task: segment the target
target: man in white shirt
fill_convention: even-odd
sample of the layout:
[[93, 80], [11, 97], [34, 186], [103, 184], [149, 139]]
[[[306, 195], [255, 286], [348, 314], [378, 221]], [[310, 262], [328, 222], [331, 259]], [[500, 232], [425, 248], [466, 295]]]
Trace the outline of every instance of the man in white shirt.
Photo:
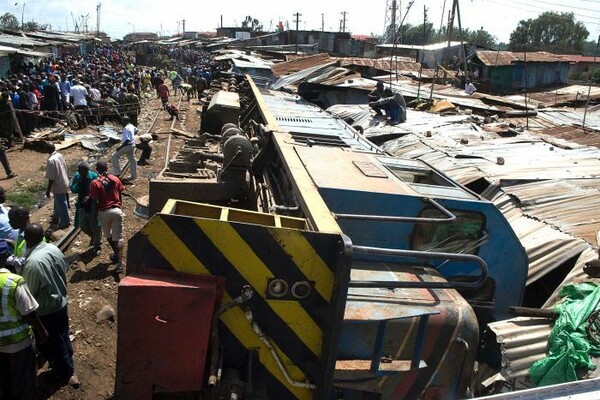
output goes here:
[[79, 129], [83, 129], [87, 126], [87, 122], [85, 116], [88, 111], [88, 105], [87, 98], [89, 94], [86, 88], [82, 85], [81, 85], [77, 79], [73, 79], [73, 85], [70, 90], [70, 97], [74, 107], [76, 111], [77, 120]]
[[129, 166], [131, 173], [130, 180], [132, 181], [137, 178], [137, 165], [134, 154], [135, 150], [135, 136], [138, 130], [134, 125], [130, 123], [130, 118], [125, 115], [122, 119], [122, 123], [124, 127], [121, 134], [121, 144], [114, 153], [112, 157], [113, 173], [122, 180], [124, 184], [130, 183], [120, 177], [121, 173], [120, 157], [125, 154], [129, 162]]
[[45, 197], [50, 198], [50, 192], [54, 197], [53, 222], [57, 223], [59, 229], [64, 229], [70, 225], [70, 218], [68, 208], [68, 202], [69, 182], [66, 164], [63, 156], [56, 151], [54, 144], [50, 144], [47, 150], [50, 155], [47, 161], [46, 168], [46, 177], [48, 180], [48, 184]]

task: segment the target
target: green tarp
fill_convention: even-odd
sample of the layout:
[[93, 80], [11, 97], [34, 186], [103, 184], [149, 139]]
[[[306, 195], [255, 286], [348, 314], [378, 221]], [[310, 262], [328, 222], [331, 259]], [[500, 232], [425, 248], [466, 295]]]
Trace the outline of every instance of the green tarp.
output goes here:
[[600, 348], [597, 343], [590, 342], [587, 332], [588, 318], [598, 307], [600, 300], [600, 287], [592, 283], [583, 283], [575, 285], [568, 285], [559, 292], [560, 296], [565, 298], [564, 302], [554, 307], [554, 311], [559, 315], [548, 339], [548, 353], [546, 357], [534, 363], [529, 371], [531, 379], [539, 386], [543, 386], [574, 381], [578, 380], [578, 372], [596, 369], [590, 358], [591, 355], [600, 356]]

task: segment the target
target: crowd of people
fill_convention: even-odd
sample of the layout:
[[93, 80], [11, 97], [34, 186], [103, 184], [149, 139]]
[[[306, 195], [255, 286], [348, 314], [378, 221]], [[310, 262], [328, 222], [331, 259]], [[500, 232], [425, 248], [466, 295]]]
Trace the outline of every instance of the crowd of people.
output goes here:
[[[116, 47], [102, 46], [86, 56], [71, 55], [34, 64], [22, 65], [19, 70], [0, 80], [0, 133], [2, 141], [0, 159], [8, 176], [14, 176], [3, 149], [12, 146], [17, 120], [24, 137], [40, 126], [72, 121], [76, 128], [83, 128], [89, 123], [100, 123], [113, 112], [123, 126], [120, 144], [109, 159], [112, 166], [111, 174], [108, 162], [100, 160], [93, 166], [81, 161], [74, 176], [69, 178], [65, 159], [52, 143], [44, 148], [48, 154], [45, 171], [47, 198], [53, 198], [51, 228], [66, 229], [74, 225], [90, 238], [87, 255], [94, 257], [102, 254], [103, 242], [108, 244], [111, 262], [115, 265], [114, 273], [119, 274], [123, 272], [123, 228], [122, 195], [127, 185], [132, 185], [137, 177], [137, 165], [146, 165], [152, 152], [150, 143], [157, 138], [148, 133], [140, 134], [137, 127], [140, 109], [139, 94], [144, 91], [155, 92], [172, 118], [178, 118], [177, 108], [169, 102], [170, 91], [191, 97], [200, 96], [209, 86], [215, 64], [202, 52], [186, 51], [177, 64], [167, 70], [137, 67], [132, 54]], [[4, 207], [6, 191], [0, 187], [0, 352], [0, 398], [31, 399], [35, 397], [37, 370], [36, 357], [43, 356], [49, 363], [51, 380], [61, 385], [78, 386], [69, 331], [67, 283], [67, 259], [59, 248], [46, 240], [42, 226], [31, 222], [29, 210], [20, 206]], [[120, 161], [124, 155], [130, 161], [130, 178], [122, 177]], [[71, 215], [69, 194], [76, 195], [74, 221]], [[142, 150], [138, 161], [134, 159], [135, 149]], [[172, 88], [167, 87], [167, 78], [172, 82]]]

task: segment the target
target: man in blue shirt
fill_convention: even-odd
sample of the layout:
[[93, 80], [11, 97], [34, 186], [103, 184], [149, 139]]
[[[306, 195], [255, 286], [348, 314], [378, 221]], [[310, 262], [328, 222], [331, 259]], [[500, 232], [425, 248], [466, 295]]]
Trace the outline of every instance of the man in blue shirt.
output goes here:
[[4, 188], [0, 187], [0, 239], [9, 239], [9, 243], [13, 246], [18, 234], [18, 230], [12, 228], [9, 222], [8, 209], [3, 205], [6, 200], [5, 192]]

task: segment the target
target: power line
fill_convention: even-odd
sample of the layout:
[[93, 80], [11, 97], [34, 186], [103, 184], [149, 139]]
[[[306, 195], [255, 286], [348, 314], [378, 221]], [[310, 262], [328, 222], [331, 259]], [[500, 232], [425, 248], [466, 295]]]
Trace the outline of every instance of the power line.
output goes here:
[[543, 4], [557, 6], [569, 9], [575, 9], [585, 11], [594, 11], [587, 7], [580, 7], [558, 3], [541, 0], [529, 0], [531, 1]]
[[[528, 12], [528, 13], [540, 15], [540, 11], [554, 11], [550, 9], [528, 4], [524, 4], [520, 2], [516, 1], [508, 0], [501, 1], [497, 0], [487, 0], [506, 7], [506, 3], [511, 2], [511, 8], [517, 9]], [[587, 19], [589, 23], [596, 23], [600, 21], [600, 17], [596, 17], [581, 15], [582, 14], [573, 13], [573, 15], [578, 17], [581, 19]], [[526, 9], [521, 7], [530, 7], [536, 10]]]

